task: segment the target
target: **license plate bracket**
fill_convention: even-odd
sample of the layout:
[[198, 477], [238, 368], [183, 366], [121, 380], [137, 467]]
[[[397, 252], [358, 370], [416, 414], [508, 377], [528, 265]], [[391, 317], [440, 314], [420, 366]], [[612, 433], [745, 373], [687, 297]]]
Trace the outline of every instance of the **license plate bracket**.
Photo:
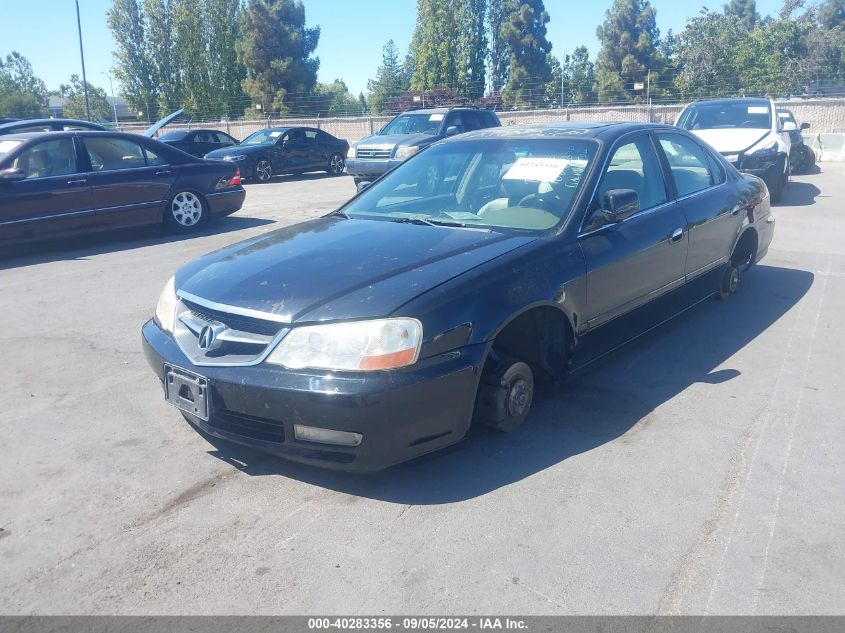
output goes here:
[[184, 411], [205, 421], [209, 420], [209, 411], [208, 380], [203, 376], [175, 366], [164, 364], [164, 385], [166, 401]]

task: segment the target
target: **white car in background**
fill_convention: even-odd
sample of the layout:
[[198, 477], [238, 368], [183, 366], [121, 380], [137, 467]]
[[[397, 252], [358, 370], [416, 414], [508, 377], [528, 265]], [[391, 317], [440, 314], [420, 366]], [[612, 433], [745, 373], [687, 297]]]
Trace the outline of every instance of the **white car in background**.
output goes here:
[[676, 125], [696, 135], [717, 150], [740, 171], [756, 175], [764, 180], [768, 188], [773, 202], [779, 202], [790, 175], [790, 132], [798, 129], [795, 124], [781, 119], [772, 100], [763, 98], [734, 98], [694, 102], [686, 106], [677, 119]]

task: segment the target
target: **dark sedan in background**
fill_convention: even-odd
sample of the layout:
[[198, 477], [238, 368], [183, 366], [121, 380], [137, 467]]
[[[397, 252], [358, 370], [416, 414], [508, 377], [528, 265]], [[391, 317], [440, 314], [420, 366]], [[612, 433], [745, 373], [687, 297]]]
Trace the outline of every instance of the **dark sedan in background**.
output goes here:
[[238, 141], [226, 133], [212, 129], [195, 129], [191, 130], [175, 130], [165, 133], [157, 139], [187, 153], [201, 158], [210, 152], [239, 145]]
[[[378, 469], [461, 441], [474, 419], [506, 432], [519, 427], [531, 411], [535, 380], [561, 378], [715, 293], [726, 299], [737, 290], [741, 273], [766, 255], [774, 230], [768, 190], [758, 177], [742, 174], [697, 137], [675, 127], [649, 124], [575, 124], [478, 130], [437, 143], [392, 170], [331, 215], [237, 243], [186, 265], [165, 285], [153, 319], [143, 326], [144, 349], [151, 367], [162, 382], [165, 398], [203, 431], [299, 461], [348, 470]], [[432, 164], [441, 178], [429, 181]]]
[[210, 218], [227, 215], [240, 209], [245, 197], [237, 166], [223, 162], [198, 159], [157, 141], [136, 135], [112, 132], [78, 131], [16, 134], [0, 137], [0, 242], [57, 237], [73, 234], [164, 223], [177, 232], [191, 232]]
[[206, 155], [206, 158], [223, 159], [238, 165], [241, 170], [242, 177], [256, 180], [260, 182], [268, 182], [274, 175], [301, 173], [313, 171], [325, 171], [331, 175], [341, 175], [344, 170], [346, 154], [349, 148], [347, 141], [335, 137], [322, 130], [306, 127], [281, 127], [263, 129], [250, 135], [237, 146], [213, 151]]

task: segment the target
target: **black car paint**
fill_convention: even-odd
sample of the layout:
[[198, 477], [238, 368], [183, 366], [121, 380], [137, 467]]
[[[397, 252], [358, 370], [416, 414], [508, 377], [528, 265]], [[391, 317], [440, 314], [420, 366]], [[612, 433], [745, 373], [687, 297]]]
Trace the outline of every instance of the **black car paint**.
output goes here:
[[[166, 205], [178, 191], [191, 190], [203, 196], [212, 217], [227, 215], [237, 211], [243, 203], [245, 192], [241, 186], [219, 188], [220, 179], [232, 178], [235, 167], [224, 162], [201, 160], [152, 139], [133, 134], [91, 131], [22, 133], [7, 138], [24, 140], [23, 144], [0, 163], [0, 171], [9, 167], [18, 156], [36, 144], [45, 140], [73, 138], [79, 173], [14, 181], [0, 181], [0, 242], [55, 238], [75, 234], [159, 224], [163, 221]], [[110, 171], [94, 171], [84, 146], [85, 139], [95, 137], [122, 138], [139, 144], [167, 160], [168, 164]]]
[[[285, 128], [267, 128], [271, 131], [279, 132], [279, 136], [271, 143], [256, 145], [243, 144], [210, 152], [205, 157], [211, 159], [228, 159], [234, 156], [245, 156], [243, 160], [230, 162], [239, 165], [243, 178], [255, 178], [255, 165], [261, 160], [269, 160], [274, 175], [279, 174], [313, 171], [326, 169], [332, 155], [337, 154], [345, 157], [349, 146], [347, 142], [315, 128], [301, 127], [287, 127]], [[296, 130], [316, 132], [315, 140], [304, 139], [300, 142], [290, 143], [283, 143], [286, 134]]]
[[[569, 214], [556, 228], [537, 234], [508, 231], [482, 232], [456, 228], [328, 217], [309, 222], [215, 252], [182, 268], [176, 275], [176, 288], [215, 301], [284, 315], [293, 325], [389, 316], [410, 316], [423, 322], [424, 340], [418, 363], [398, 370], [366, 374], [309, 370], [293, 371], [261, 364], [249, 367], [199, 367], [212, 386], [212, 403], [226, 411], [208, 422], [185, 416], [206, 432], [307, 463], [347, 470], [376, 470], [459, 441], [470, 427], [477, 386], [494, 340], [509, 324], [543, 318], [566, 323], [568, 357], [565, 367], [547, 367], [571, 375], [604, 354], [714, 294], [737, 243], [753, 230], [757, 244], [754, 262], [765, 256], [773, 231], [766, 188], [757, 178], [741, 175], [710, 149], [724, 176], [724, 183], [679, 199], [664, 156], [660, 153], [669, 202], [618, 223], [587, 230], [604, 164], [614, 148], [644, 133], [658, 150], [655, 136], [667, 132], [695, 138], [671, 126], [616, 124], [575, 129], [499, 130], [492, 134], [578, 135], [595, 139], [600, 149]], [[151, 320], [143, 328], [144, 348], [152, 368], [163, 379], [163, 362], [192, 367], [174, 341]], [[365, 441], [357, 448], [326, 447], [293, 438], [293, 422], [364, 433]], [[276, 428], [276, 442], [260, 438], [258, 429]], [[491, 131], [472, 133], [481, 139]]]
[[[182, 151], [197, 157], [202, 158], [212, 151], [238, 146], [238, 141], [226, 133], [218, 130], [202, 128], [198, 129], [187, 130], [180, 134], [179, 138], [168, 138], [167, 133], [158, 139], [158, 140]], [[213, 138], [224, 139], [215, 141]], [[208, 140], [205, 138], [212, 134]]]
[[25, 120], [13, 120], [6, 123], [0, 124], [0, 136], [29, 132], [52, 131], [89, 130], [96, 131], [106, 131], [107, 128], [99, 124], [83, 120], [67, 119], [29, 119]]

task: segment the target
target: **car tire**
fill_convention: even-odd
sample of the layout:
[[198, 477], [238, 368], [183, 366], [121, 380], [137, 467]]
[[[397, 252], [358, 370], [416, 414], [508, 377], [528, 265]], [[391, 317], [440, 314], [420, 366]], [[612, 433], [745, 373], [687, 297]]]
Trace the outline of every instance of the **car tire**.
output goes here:
[[780, 203], [785, 188], [788, 181], [789, 173], [789, 163], [788, 159], [781, 158], [777, 164], [782, 167], [782, 171], [779, 170], [779, 174], [776, 181], [771, 184], [770, 191], [770, 195], [772, 203]]
[[261, 183], [269, 182], [273, 176], [273, 171], [271, 163], [265, 159], [260, 159], [255, 164], [253, 168], [253, 172], [255, 180]]
[[728, 265], [724, 273], [720, 284], [719, 293], [719, 297], [721, 300], [725, 300], [737, 292], [741, 277], [740, 270], [736, 263], [731, 261]]
[[534, 389], [534, 379], [532, 369], [524, 362], [512, 359], [507, 359], [500, 362], [488, 376], [482, 378], [482, 383], [479, 387], [479, 395], [476, 407], [477, 417], [485, 425], [502, 432], [512, 432], [519, 428], [528, 416], [533, 401]]
[[198, 193], [188, 190], [183, 190], [175, 194], [169, 201], [165, 213], [165, 221], [168, 227], [178, 233], [189, 233], [195, 231], [208, 220], [209, 214], [207, 203]]
[[329, 159], [326, 171], [329, 175], [336, 176], [340, 175], [344, 172], [345, 164], [345, 158], [340, 154], [333, 154]]

